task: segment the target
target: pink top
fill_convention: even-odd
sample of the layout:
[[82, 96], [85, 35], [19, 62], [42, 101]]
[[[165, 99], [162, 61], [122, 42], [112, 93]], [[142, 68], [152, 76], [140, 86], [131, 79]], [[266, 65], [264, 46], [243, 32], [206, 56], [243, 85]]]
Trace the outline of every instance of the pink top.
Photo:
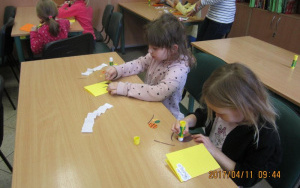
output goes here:
[[146, 73], [145, 84], [125, 83], [119, 82], [117, 89], [117, 94], [136, 98], [141, 100], [150, 101], [162, 101], [164, 105], [168, 108], [175, 118], [179, 120], [184, 118], [184, 115], [180, 111], [179, 107], [179, 103], [182, 97], [182, 92], [187, 79], [187, 75], [190, 70], [188, 66], [188, 59], [182, 55], [178, 60], [172, 62], [168, 61], [160, 62], [162, 61], [155, 61], [149, 53], [145, 56], [137, 59], [115, 67], [118, 73], [118, 75], [115, 79], [132, 75], [135, 75], [145, 71], [147, 71]]
[[39, 54], [42, 53], [43, 49], [46, 44], [50, 42], [55, 41], [62, 39], [64, 39], [68, 37], [68, 32], [70, 28], [70, 24], [69, 20], [61, 19], [56, 21], [58, 22], [60, 27], [59, 30], [60, 30], [58, 35], [55, 37], [50, 34], [49, 30], [49, 26], [46, 24], [42, 25], [37, 31], [30, 31], [30, 40], [32, 52], [35, 54]]
[[83, 33], [91, 33], [94, 37], [94, 39], [96, 39], [93, 28], [93, 22], [92, 24], [93, 16], [93, 10], [91, 6], [87, 7], [84, 0], [76, 0], [69, 8], [69, 4], [65, 3], [63, 6], [58, 9], [58, 18], [65, 18], [74, 17], [80, 24], [84, 30]]

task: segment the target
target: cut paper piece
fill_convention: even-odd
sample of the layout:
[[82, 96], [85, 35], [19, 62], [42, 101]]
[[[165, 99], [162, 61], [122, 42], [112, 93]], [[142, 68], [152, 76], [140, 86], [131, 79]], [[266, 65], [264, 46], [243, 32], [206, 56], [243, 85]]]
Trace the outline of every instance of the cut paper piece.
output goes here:
[[110, 81], [104, 81], [99, 83], [98, 83], [83, 87], [86, 89], [86, 90], [96, 97], [109, 92], [107, 91], [108, 83], [109, 85]]
[[30, 32], [32, 27], [35, 26], [35, 25], [27, 23], [28, 24], [23, 25], [20, 29], [22, 31]]
[[70, 24], [74, 23], [75, 21], [74, 17], [73, 19], [69, 19]]
[[96, 117], [101, 115], [101, 114], [105, 113], [106, 110], [112, 108], [113, 106], [107, 103], [105, 103], [105, 104], [99, 107], [98, 109], [91, 113], [88, 113], [87, 117], [85, 119], [81, 132], [84, 133], [92, 133], [93, 131], [94, 122]]
[[156, 129], [158, 127], [157, 123], [160, 123], [160, 120], [156, 119], [154, 119], [153, 120], [154, 114], [148, 123], [148, 126], [153, 129]]
[[87, 68], [87, 71], [80, 74], [84, 75], [82, 76], [87, 76], [91, 74], [95, 71], [101, 70], [102, 68], [108, 66], [107, 64], [103, 63], [102, 64], [94, 68]]
[[216, 161], [203, 144], [199, 144], [199, 145], [194, 146], [184, 149], [170, 153], [166, 154], [167, 158], [166, 161], [169, 166], [178, 179], [182, 182], [206, 173], [212, 170], [214, 170], [220, 168], [219, 164]]

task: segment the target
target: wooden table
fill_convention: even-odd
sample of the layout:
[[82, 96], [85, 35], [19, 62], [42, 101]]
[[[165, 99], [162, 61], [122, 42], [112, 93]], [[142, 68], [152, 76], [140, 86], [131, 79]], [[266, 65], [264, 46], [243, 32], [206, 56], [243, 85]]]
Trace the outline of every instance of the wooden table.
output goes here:
[[294, 70], [290, 68], [295, 54], [294, 53], [273, 45], [247, 35], [246, 37], [242, 37], [214, 40], [194, 42], [193, 41], [192, 46], [203, 51], [214, 55], [222, 59], [228, 63], [239, 62], [246, 65], [255, 72], [265, 85], [269, 89], [275, 93], [285, 98], [296, 105], [300, 107], [300, 67], [298, 64]]
[[[236, 187], [231, 179], [209, 179], [207, 174], [202, 175], [183, 183], [178, 180], [169, 168], [165, 161], [167, 153], [185, 148], [194, 145], [194, 142], [183, 143], [176, 140], [171, 141], [171, 124], [176, 120], [161, 102], [147, 102], [131, 98], [106, 94], [96, 97], [84, 90], [84, 86], [102, 81], [105, 77], [100, 77], [101, 70], [83, 78], [80, 72], [85, 72], [87, 68], [93, 68], [103, 63], [108, 63], [109, 57], [113, 57], [115, 63], [123, 63], [123, 60], [114, 52], [108, 53], [34, 61], [22, 62], [18, 105], [16, 139], [14, 158], [14, 168], [12, 184], [12, 188], [47, 188], [60, 188], [70, 187], [74, 188], [101, 187]], [[88, 134], [81, 133], [81, 128], [88, 113], [92, 112], [106, 103], [113, 105], [113, 107], [100, 116], [96, 118], [92, 133]], [[156, 129], [151, 129], [147, 123], [153, 116], [161, 121]], [[141, 83], [142, 81], [136, 76], [131, 76], [120, 80]], [[137, 146], [133, 144], [133, 136], [140, 136], [142, 142]], [[174, 146], [167, 145], [155, 142], [155, 140], [176, 145]]]
[[[27, 23], [37, 25], [39, 24], [39, 19], [36, 14], [36, 7], [17, 7], [15, 19], [15, 23], [12, 30], [11, 36], [15, 38], [16, 47], [20, 63], [21, 61], [22, 63], [25, 59], [24, 60], [24, 55], [21, 43], [21, 37], [26, 37], [30, 35], [30, 33], [25, 31], [21, 31], [20, 28]], [[84, 31], [83, 30], [83, 29], [77, 20], [73, 23], [71, 23], [70, 30], [69, 32], [75, 33]]]
[[[165, 8], [160, 7], [156, 7], [148, 4], [148, 2], [122, 2], [124, 3], [119, 3], [120, 8], [123, 15], [124, 17], [124, 11], [127, 11], [131, 13], [148, 21], [152, 21], [158, 18], [163, 14], [165, 9], [169, 11], [170, 10], [175, 10], [167, 5], [163, 6]], [[194, 16], [191, 17], [189, 17], [187, 21], [182, 22], [186, 25], [190, 25], [197, 24], [202, 21], [204, 19]], [[124, 29], [124, 20], [123, 23], [123, 27], [121, 37], [121, 44], [122, 52], [123, 54], [125, 49]], [[184, 16], [176, 16], [179, 17], [186, 17]]]

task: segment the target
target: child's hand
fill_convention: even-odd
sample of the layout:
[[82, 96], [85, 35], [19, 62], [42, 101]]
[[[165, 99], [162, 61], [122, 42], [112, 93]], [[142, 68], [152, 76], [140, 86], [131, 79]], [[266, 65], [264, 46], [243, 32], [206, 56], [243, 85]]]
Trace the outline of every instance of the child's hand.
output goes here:
[[[180, 132], [180, 121], [176, 121], [173, 125], [171, 130], [176, 134], [179, 134]], [[183, 133], [183, 134], [187, 134], [189, 131], [189, 127], [187, 124]]]
[[195, 134], [197, 135], [192, 135], [193, 140], [198, 143], [203, 143], [209, 152], [214, 156], [216, 150], [218, 150], [210, 140], [209, 137], [205, 136], [201, 134]]
[[37, 31], [37, 26], [33, 26], [31, 29], [31, 31]]
[[107, 91], [110, 93], [108, 94], [114, 95], [118, 94], [117, 93], [118, 82], [113, 82], [109, 84], [107, 88]]
[[187, 14], [188, 17], [193, 16], [195, 16], [196, 13], [199, 12], [200, 9], [199, 9], [201, 5], [201, 1], [198, 1], [196, 4], [194, 9]]
[[117, 77], [117, 71], [115, 67], [111, 66], [110, 67], [106, 69], [106, 71], [105, 76], [106, 80], [112, 80]]

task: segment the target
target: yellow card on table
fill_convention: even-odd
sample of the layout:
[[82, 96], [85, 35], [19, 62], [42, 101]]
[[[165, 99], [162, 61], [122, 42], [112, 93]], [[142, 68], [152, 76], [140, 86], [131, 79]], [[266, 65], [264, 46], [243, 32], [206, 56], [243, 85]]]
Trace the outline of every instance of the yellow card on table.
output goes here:
[[108, 84], [111, 82], [107, 81], [103, 81], [103, 82], [98, 83], [83, 87], [86, 89], [86, 90], [95, 96], [98, 96], [109, 92], [107, 90]]
[[177, 151], [170, 153], [166, 154], [167, 158], [166, 161], [169, 166], [180, 181], [181, 182], [186, 181], [190, 179], [198, 176], [213, 170], [220, 168], [219, 164], [216, 161], [203, 144], [199, 144], [199, 145], [194, 146]]

